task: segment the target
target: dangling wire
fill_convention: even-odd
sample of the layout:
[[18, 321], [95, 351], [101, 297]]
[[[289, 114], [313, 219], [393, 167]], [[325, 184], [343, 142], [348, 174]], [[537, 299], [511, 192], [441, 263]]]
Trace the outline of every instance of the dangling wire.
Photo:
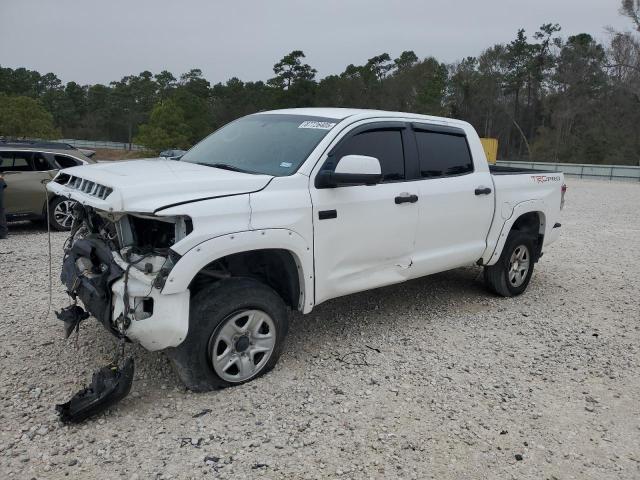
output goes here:
[[43, 320], [46, 320], [49, 316], [51, 312], [52, 304], [52, 248], [51, 236], [50, 213], [50, 204], [48, 196], [48, 192], [46, 188], [47, 181], [43, 181], [42, 183], [45, 194], [46, 210], [47, 238], [48, 236], [48, 301], [47, 310]]

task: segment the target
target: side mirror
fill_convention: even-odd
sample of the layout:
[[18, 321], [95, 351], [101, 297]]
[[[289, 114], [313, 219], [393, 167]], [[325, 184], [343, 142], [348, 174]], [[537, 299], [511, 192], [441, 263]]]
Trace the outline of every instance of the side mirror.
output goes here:
[[331, 188], [343, 186], [368, 185], [374, 185], [379, 183], [382, 179], [381, 167], [378, 159], [374, 157], [359, 155], [346, 155], [340, 159], [334, 171], [326, 170], [321, 170], [316, 177], [315, 186], [318, 188]]

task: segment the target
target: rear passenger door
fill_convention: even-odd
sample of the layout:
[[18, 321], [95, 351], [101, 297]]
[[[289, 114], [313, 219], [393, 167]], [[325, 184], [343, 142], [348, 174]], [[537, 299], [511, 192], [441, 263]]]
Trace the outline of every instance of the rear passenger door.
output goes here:
[[12, 215], [39, 215], [43, 214], [47, 196], [45, 187], [45, 183], [53, 178], [55, 171], [49, 158], [44, 154], [38, 152], [12, 151], [2, 151], [0, 155], [1, 160], [0, 167], [7, 186], [5, 193], [5, 205], [6, 213]]
[[[494, 196], [492, 179], [486, 164], [474, 165], [465, 131], [460, 128], [414, 123], [413, 128], [419, 161], [420, 178], [417, 182], [419, 201], [419, 216], [414, 257], [414, 268], [416, 276], [434, 273], [474, 263], [480, 258], [486, 247], [486, 237], [491, 224], [494, 208]], [[480, 188], [482, 193], [475, 192]]]

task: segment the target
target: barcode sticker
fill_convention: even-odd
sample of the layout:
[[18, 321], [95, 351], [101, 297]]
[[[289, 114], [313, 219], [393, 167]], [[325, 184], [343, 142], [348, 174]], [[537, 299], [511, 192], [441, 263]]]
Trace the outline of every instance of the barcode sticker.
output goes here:
[[316, 121], [306, 121], [302, 123], [301, 123], [298, 128], [316, 129], [329, 130], [334, 127], [336, 123]]

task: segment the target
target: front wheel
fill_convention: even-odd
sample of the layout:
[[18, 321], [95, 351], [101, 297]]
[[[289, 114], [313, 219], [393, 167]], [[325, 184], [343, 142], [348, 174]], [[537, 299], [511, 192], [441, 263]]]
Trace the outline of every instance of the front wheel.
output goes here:
[[496, 264], [490, 266], [486, 266], [484, 272], [484, 278], [487, 285], [492, 291], [502, 296], [508, 297], [520, 295], [525, 291], [530, 281], [534, 267], [534, 260], [533, 254], [535, 246], [535, 242], [531, 235], [527, 233], [518, 231], [511, 231], [505, 244], [500, 258]]
[[48, 220], [51, 227], [58, 231], [68, 231], [71, 229], [73, 222], [73, 208], [76, 202], [62, 197], [56, 197], [50, 201], [49, 208], [49, 216]]
[[282, 350], [288, 329], [288, 314], [286, 306], [278, 294], [268, 286], [256, 280], [248, 278], [233, 278], [220, 281], [198, 292], [191, 301], [188, 336], [181, 345], [167, 352], [179, 376], [188, 388], [195, 391], [206, 391], [241, 384], [265, 374], [275, 366]]

